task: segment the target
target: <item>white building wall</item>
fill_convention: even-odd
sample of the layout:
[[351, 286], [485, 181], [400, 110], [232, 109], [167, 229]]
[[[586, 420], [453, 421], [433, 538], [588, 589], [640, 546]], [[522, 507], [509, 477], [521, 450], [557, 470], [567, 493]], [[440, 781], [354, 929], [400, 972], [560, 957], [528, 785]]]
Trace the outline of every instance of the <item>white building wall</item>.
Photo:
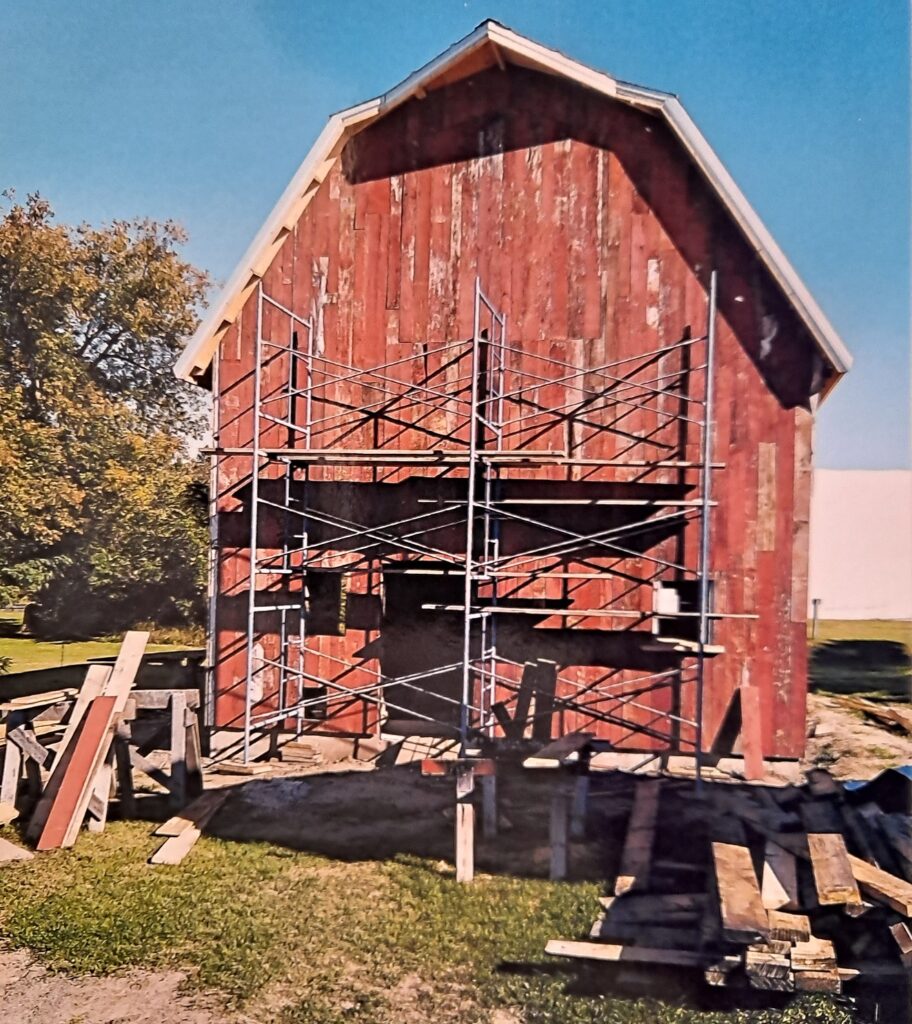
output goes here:
[[831, 470], [821, 469], [814, 471], [810, 523], [809, 600], [820, 598], [819, 616], [828, 619], [912, 619], [912, 470]]

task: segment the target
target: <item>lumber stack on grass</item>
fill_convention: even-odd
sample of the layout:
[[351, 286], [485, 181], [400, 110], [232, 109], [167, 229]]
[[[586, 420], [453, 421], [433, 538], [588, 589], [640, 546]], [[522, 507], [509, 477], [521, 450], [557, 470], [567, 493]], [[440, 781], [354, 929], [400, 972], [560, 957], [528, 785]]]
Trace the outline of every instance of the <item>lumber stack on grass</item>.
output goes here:
[[125, 709], [149, 636], [146, 631], [130, 631], [125, 636], [114, 666], [94, 665], [89, 668], [84, 684], [76, 700], [69, 724], [51, 766], [50, 776], [29, 823], [27, 836], [36, 841], [39, 851], [72, 846], [98, 787], [100, 776], [107, 777], [106, 767], [118, 722]]
[[37, 843], [37, 850], [48, 850], [71, 844], [66, 842], [68, 835], [75, 822], [81, 822], [79, 811], [83, 804], [83, 794], [90, 794], [99, 760], [104, 756], [101, 752], [116, 715], [116, 699], [112, 696], [99, 696], [92, 701], [84, 717], [71, 749], [59, 786], [49, 809], [47, 818]]
[[[609, 962], [701, 968], [707, 985], [737, 984], [779, 992], [841, 993], [843, 986], [861, 978], [895, 986], [912, 977], [912, 883], [859, 856], [861, 849], [870, 850], [871, 831], [866, 828], [864, 843], [844, 823], [852, 815], [840, 785], [825, 772], [815, 771], [806, 787], [783, 787], [781, 791], [703, 783], [703, 792], [663, 786], [663, 814], [651, 818], [651, 877], [638, 870], [631, 874], [644, 880], [641, 887], [599, 899], [601, 910], [584, 941], [551, 940], [545, 950], [553, 955]], [[892, 838], [891, 857], [903, 856], [907, 831], [904, 816], [868, 809], [863, 821], [889, 822], [879, 833], [885, 844]], [[620, 857], [623, 864], [631, 847], [630, 831], [640, 829], [643, 815], [632, 814]], [[695, 891], [702, 867], [710, 879], [708, 893]], [[604, 815], [606, 835], [613, 836], [616, 816]], [[642, 792], [637, 782], [634, 809]]]

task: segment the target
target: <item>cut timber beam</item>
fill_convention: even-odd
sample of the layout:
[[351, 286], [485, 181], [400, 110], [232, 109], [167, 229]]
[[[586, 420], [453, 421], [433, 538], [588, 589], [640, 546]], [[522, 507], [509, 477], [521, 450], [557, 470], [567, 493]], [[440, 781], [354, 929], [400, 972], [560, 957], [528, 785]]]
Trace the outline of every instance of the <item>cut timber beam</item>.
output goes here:
[[21, 750], [42, 768], [50, 768], [54, 758], [53, 753], [39, 743], [32, 731], [23, 724], [7, 733], [7, 741], [15, 743]]
[[215, 790], [205, 794], [189, 805], [182, 813], [171, 818], [156, 830], [156, 834], [169, 836], [166, 840], [149, 858], [149, 864], [178, 866], [200, 837], [203, 829], [217, 812], [229, 795], [229, 790]]
[[766, 945], [754, 945], [747, 948], [744, 959], [745, 973], [751, 986], [756, 989], [771, 991], [784, 991], [789, 992], [794, 990], [794, 979], [791, 963], [788, 954]]
[[189, 709], [197, 709], [200, 704], [200, 692], [195, 689], [134, 689], [130, 696], [135, 702], [137, 709], [144, 710], [167, 710], [173, 696], [177, 693], [182, 694]]
[[619, 896], [625, 893], [646, 887], [649, 878], [660, 794], [660, 779], [644, 779], [637, 783], [619, 870], [614, 889], [615, 894]]
[[908, 917], [912, 916], [912, 884], [894, 876], [850, 854], [849, 860], [856, 882], [874, 899], [889, 906], [904, 916]]
[[718, 833], [719, 839], [712, 842], [712, 854], [723, 934], [725, 938], [734, 941], [756, 942], [768, 938], [769, 925], [767, 912], [764, 906], [750, 851], [743, 836], [743, 829], [737, 821], [730, 820], [718, 823], [726, 827]]
[[[38, 840], [39, 850], [73, 845], [93, 794], [98, 773], [103, 769], [119, 716], [123, 712], [149, 636], [148, 632], [130, 631], [125, 636], [113, 667], [99, 664], [90, 667], [74, 708], [69, 725], [55, 757], [50, 777], [29, 824], [27, 837]], [[65, 833], [58, 834], [65, 814], [69, 815]], [[52, 815], [55, 828], [49, 828]], [[87, 729], [91, 715], [91, 730]]]
[[[95, 792], [99, 775], [108, 774], [108, 756], [118, 723], [125, 712], [130, 695], [150, 634], [146, 631], [128, 631], [124, 636], [113, 667], [103, 689], [103, 697], [114, 699], [113, 712], [107, 729], [99, 744], [95, 759], [86, 780], [86, 786], [62, 843], [64, 847], [71, 847], [76, 840], [90, 801]], [[103, 795], [105, 800], [111, 795], [109, 789]]]
[[609, 915], [600, 917], [594, 922], [590, 930], [590, 937], [597, 940], [619, 942], [630, 942], [655, 948], [672, 949], [697, 949], [700, 945], [700, 937], [696, 927], [675, 927], [637, 922], [619, 922]]
[[[863, 891], [873, 899], [890, 907], [905, 917], [912, 916], [912, 884], [881, 869], [850, 853], [848, 857], [855, 880]], [[761, 813], [750, 807], [732, 807], [733, 813], [748, 823], [757, 831], [797, 856], [807, 860], [809, 856], [807, 839], [804, 835], [779, 832], [766, 824]]]
[[150, 856], [148, 863], [155, 865], [169, 865], [174, 866], [180, 864], [184, 858], [200, 837], [202, 833], [200, 828], [192, 825], [176, 836], [170, 837]]
[[848, 857], [845, 841], [841, 832], [842, 821], [835, 807], [822, 801], [815, 801], [802, 804], [801, 813], [807, 833], [808, 846], [818, 899], [820, 905], [861, 904], [861, 898]]
[[773, 909], [768, 911], [769, 934], [771, 940], [779, 940], [791, 942], [807, 941], [811, 938], [810, 923], [806, 915], [785, 912], [780, 910]]
[[156, 829], [154, 834], [159, 836], [172, 837], [179, 835], [188, 828], [192, 827], [203, 828], [214, 815], [229, 796], [229, 790], [224, 789], [209, 790], [192, 802], [178, 814], [170, 818]]
[[549, 955], [614, 962], [630, 962], [647, 963], [704, 968], [709, 959], [705, 953], [688, 950], [676, 950], [593, 942], [573, 941], [554, 939], [546, 943], [545, 952]]

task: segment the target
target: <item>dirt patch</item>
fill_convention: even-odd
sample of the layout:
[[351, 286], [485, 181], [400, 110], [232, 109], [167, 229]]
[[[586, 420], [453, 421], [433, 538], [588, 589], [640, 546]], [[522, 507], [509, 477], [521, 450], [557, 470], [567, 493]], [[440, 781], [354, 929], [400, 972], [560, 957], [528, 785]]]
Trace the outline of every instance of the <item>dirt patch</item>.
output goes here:
[[0, 951], [0, 1003], [3, 1019], [18, 1024], [258, 1024], [255, 1018], [231, 1013], [225, 1009], [214, 995], [183, 993], [182, 986], [186, 976], [180, 972], [132, 971], [106, 977], [87, 976], [71, 977], [49, 971], [24, 951]]
[[872, 723], [847, 709], [838, 700], [811, 693], [808, 705], [809, 736], [804, 767], [826, 767], [837, 779], [869, 779], [888, 767], [912, 763], [912, 737], [902, 735]]
[[[303, 778], [261, 778], [243, 783], [206, 830], [215, 836], [244, 842], [265, 841], [327, 856], [340, 861], [383, 860], [404, 854], [439, 860], [444, 874], [452, 871], [454, 832], [454, 782], [450, 777], [422, 777], [417, 763], [364, 770], [307, 775]], [[480, 813], [476, 828], [476, 871], [543, 878], [549, 871], [549, 809], [553, 788], [568, 783], [563, 773], [525, 770], [517, 764], [501, 763], [497, 776], [498, 837], [484, 838]], [[573, 843], [573, 876], [579, 878], [600, 878], [597, 847], [592, 843]]]

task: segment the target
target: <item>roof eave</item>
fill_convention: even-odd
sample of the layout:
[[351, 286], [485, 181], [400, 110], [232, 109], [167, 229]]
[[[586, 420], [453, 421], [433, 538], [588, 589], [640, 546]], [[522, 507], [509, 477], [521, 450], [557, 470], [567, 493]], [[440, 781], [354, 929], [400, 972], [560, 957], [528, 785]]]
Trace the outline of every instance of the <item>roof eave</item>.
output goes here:
[[267, 269], [284, 240], [332, 166], [346, 139], [357, 130], [403, 103], [479, 47], [489, 43], [542, 71], [574, 80], [586, 88], [662, 114], [731, 213], [755, 251], [793, 305], [833, 372], [822, 394], [826, 394], [852, 364], [851, 354], [720, 160], [675, 95], [620, 81], [518, 34], [496, 22], [488, 20], [385, 94], [332, 115], [309, 153], [224, 288], [214, 309], [201, 323], [174, 366], [175, 375], [192, 382], [204, 374], [224, 333], [234, 324], [245, 300]]

